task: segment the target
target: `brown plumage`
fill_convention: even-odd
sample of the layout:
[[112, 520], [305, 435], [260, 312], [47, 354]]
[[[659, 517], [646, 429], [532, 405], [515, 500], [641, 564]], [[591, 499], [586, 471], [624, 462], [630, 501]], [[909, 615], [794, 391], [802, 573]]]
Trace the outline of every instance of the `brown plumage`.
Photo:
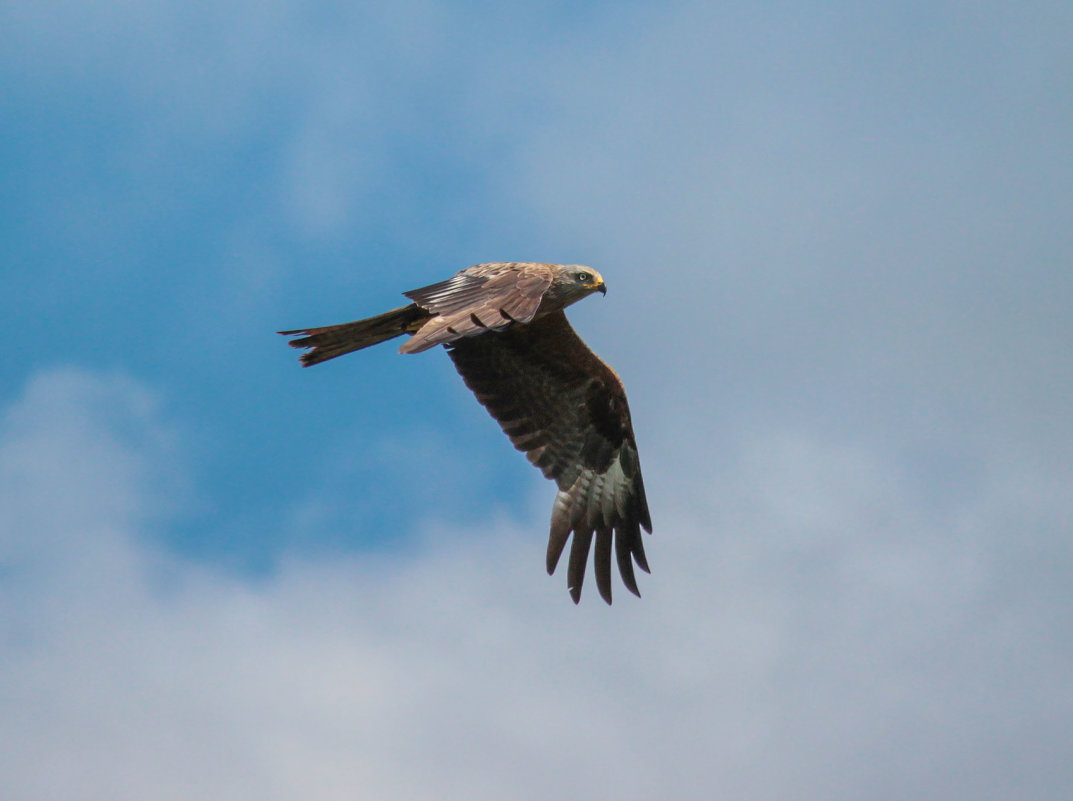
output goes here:
[[649, 572], [640, 531], [652, 529], [625, 390], [619, 376], [587, 347], [567, 321], [563, 308], [596, 291], [607, 292], [601, 275], [587, 266], [516, 262], [474, 265], [445, 281], [405, 293], [414, 303], [378, 316], [340, 325], [281, 332], [296, 337], [289, 345], [311, 349], [301, 357], [304, 367], [408, 333], [412, 336], [400, 348], [400, 353], [415, 353], [444, 344], [461, 377], [514, 443], [557, 486], [547, 556], [547, 571], [552, 574], [571, 534], [573, 538], [568, 565], [568, 587], [575, 603], [579, 601], [589, 552], [595, 536], [594, 571], [600, 595], [611, 604], [611, 545], [625, 586], [639, 596], [633, 565]]

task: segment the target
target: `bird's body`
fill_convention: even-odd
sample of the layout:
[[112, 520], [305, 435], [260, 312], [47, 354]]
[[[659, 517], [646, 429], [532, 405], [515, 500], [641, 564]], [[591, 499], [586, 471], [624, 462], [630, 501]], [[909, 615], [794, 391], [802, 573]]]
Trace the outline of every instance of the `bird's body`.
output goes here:
[[626, 587], [639, 595], [632, 564], [648, 572], [640, 530], [652, 531], [625, 391], [617, 374], [588, 348], [570, 326], [562, 309], [594, 292], [607, 292], [601, 275], [585, 266], [518, 262], [477, 264], [442, 282], [404, 293], [413, 303], [374, 317], [340, 325], [280, 332], [300, 336], [288, 344], [310, 350], [301, 357], [305, 367], [406, 334], [412, 335], [400, 348], [401, 353], [417, 353], [444, 344], [462, 378], [511, 439], [559, 490], [554, 504], [547, 558], [548, 573], [552, 573], [569, 537], [573, 534], [567, 580], [574, 602], [579, 600], [589, 551], [595, 536], [595, 574], [601, 597], [611, 603], [611, 555], [613, 538], [619, 570]]

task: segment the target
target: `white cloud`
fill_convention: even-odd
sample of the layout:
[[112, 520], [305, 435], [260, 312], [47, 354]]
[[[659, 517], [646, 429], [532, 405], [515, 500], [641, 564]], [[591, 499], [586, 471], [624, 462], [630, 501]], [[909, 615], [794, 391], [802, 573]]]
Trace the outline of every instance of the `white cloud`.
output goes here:
[[[918, 502], [894, 469], [868, 453], [795, 437], [767, 436], [718, 474], [703, 477], [708, 507], [664, 499], [640, 602], [624, 593], [609, 610], [590, 591], [575, 609], [559, 575], [549, 580], [541, 571], [543, 520], [491, 522], [479, 533], [428, 526], [423, 546], [412, 556], [287, 558], [270, 577], [242, 578], [184, 561], [155, 543], [164, 483], [174, 437], [148, 392], [126, 379], [63, 371], [39, 375], [7, 413], [0, 454], [4, 624], [0, 663], [5, 798], [507, 798], [586, 797], [1005, 798], [1027, 786], [1033, 798], [1062, 798], [1070, 780], [1071, 652], [1066, 632], [1069, 547], [1060, 535], [1070, 513], [1070, 477], [998, 476], [986, 493], [940, 515]], [[1052, 566], [1051, 573], [1023, 569], [1018, 553]]]

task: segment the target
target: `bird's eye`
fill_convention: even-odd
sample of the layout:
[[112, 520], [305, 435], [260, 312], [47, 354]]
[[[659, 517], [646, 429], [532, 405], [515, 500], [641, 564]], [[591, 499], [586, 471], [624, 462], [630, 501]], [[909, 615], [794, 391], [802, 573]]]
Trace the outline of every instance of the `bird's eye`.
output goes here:
[[576, 279], [582, 283], [588, 283], [591, 279], [592, 276], [586, 272], [581, 272], [576, 275]]

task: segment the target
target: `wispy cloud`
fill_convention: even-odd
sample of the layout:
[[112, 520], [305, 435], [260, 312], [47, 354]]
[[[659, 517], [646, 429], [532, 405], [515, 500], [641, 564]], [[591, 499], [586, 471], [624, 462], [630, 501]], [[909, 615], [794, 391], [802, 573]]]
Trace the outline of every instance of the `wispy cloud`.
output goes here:
[[[1029, 785], [1037, 798], [1059, 798], [1069, 784], [1070, 648], [1065, 632], [1069, 609], [1060, 570], [1048, 576], [1040, 563], [1069, 564], [1059, 533], [1070, 516], [1070, 477], [1000, 476], [990, 490], [935, 519], [919, 504], [893, 467], [869, 453], [791, 436], [754, 442], [733, 474], [709, 476], [710, 510], [665, 501], [644, 600], [623, 597], [610, 610], [591, 598], [575, 609], [560, 582], [541, 574], [542, 521], [492, 523], [475, 535], [428, 525], [422, 545], [412, 556], [292, 557], [267, 578], [244, 579], [168, 554], [153, 535], [162, 482], [144, 477], [165, 474], [169, 423], [138, 384], [113, 376], [60, 372], [39, 375], [7, 413], [1, 456], [5, 622], [2, 652], [5, 791], [11, 798], [70, 797], [146, 798], [354, 797], [533, 798], [567, 794], [616, 796], [856, 798], [1000, 798]], [[1010, 544], [1010, 519], [1027, 520], [1033, 521]]]

